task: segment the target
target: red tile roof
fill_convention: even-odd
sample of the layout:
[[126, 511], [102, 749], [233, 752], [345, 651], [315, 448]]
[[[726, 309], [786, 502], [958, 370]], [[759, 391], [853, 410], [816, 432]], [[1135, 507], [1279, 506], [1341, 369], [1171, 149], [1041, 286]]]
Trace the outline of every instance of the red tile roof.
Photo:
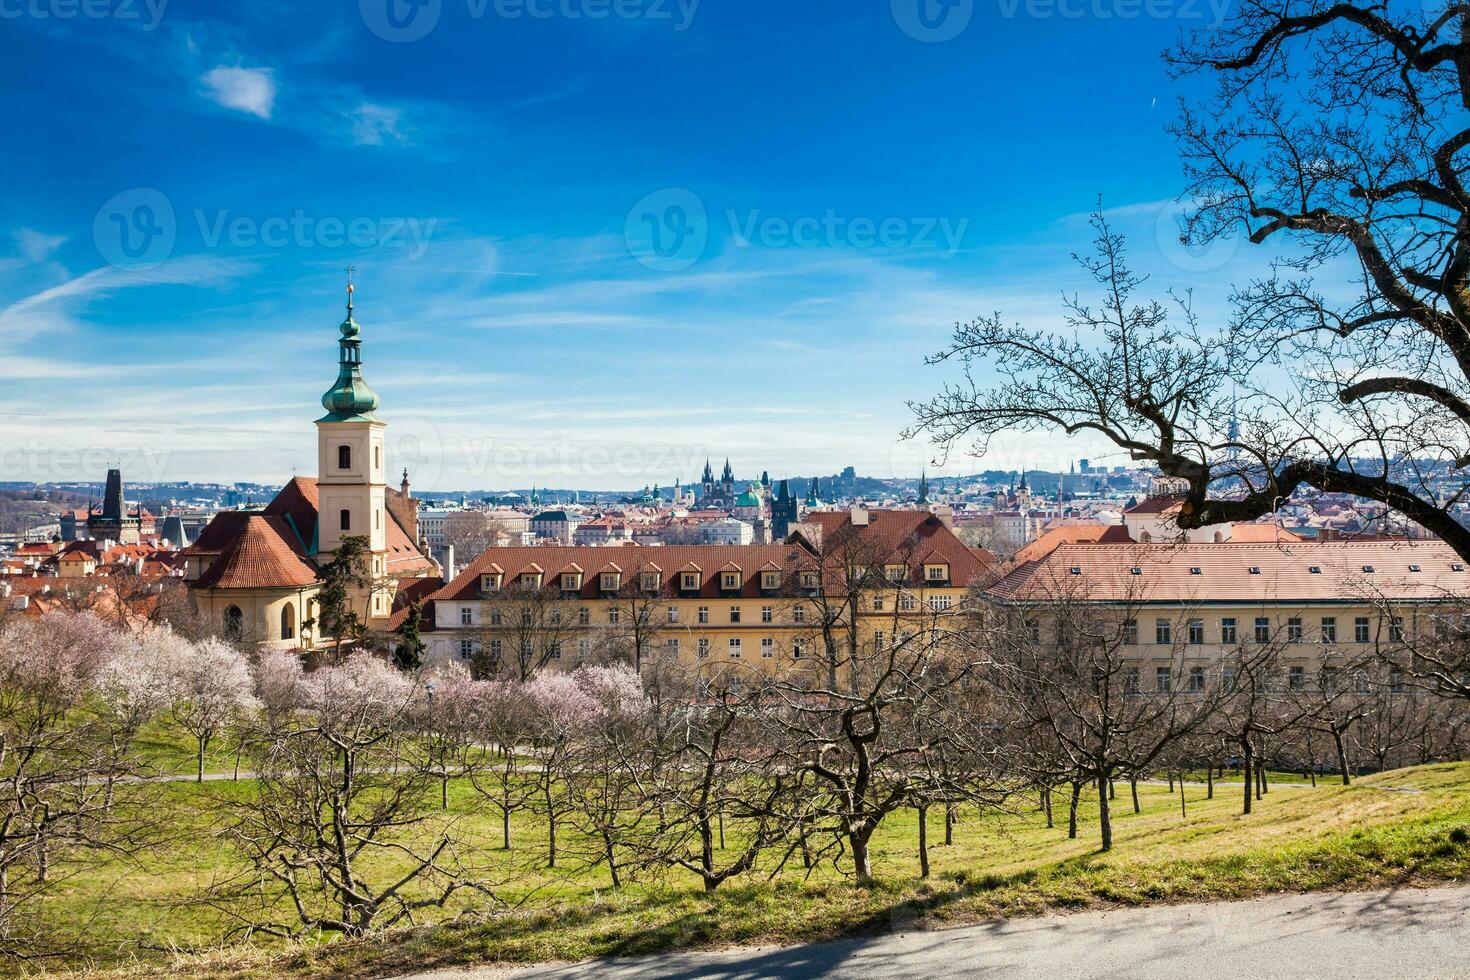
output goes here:
[[281, 517], [249, 514], [238, 534], [228, 547], [203, 573], [196, 582], [196, 587], [206, 589], [234, 589], [296, 587], [311, 585], [317, 581], [315, 572], [296, 541], [294, 533]]
[[1403, 601], [1443, 600], [1470, 591], [1470, 575], [1463, 560], [1442, 541], [1352, 542], [1319, 542], [1158, 544], [1065, 544], [1042, 559], [1022, 564], [986, 591], [998, 601], [1091, 601], [1121, 603], [1360, 602], [1376, 596]]

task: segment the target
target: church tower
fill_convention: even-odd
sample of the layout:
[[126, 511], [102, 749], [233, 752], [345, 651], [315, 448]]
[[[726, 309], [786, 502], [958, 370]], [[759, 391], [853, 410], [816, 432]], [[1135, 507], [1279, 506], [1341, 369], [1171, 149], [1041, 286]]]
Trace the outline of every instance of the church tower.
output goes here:
[[[321, 400], [328, 413], [317, 421], [319, 454], [318, 469], [319, 514], [316, 551], [323, 556], [336, 551], [344, 538], [355, 536], [368, 537], [371, 553], [380, 557], [386, 550], [386, 487], [384, 465], [384, 431], [387, 425], [374, 415], [380, 400], [362, 377], [360, 328], [353, 317], [353, 286], [349, 278], [347, 289], [347, 315], [340, 327], [338, 378]], [[373, 574], [382, 574], [381, 560], [375, 556]]]

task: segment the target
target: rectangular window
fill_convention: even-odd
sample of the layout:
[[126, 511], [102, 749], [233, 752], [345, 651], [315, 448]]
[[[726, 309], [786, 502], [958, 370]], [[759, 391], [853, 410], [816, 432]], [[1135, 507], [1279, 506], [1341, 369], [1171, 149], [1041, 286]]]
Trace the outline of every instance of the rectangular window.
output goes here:
[[614, 606], [608, 609], [608, 623], [612, 625], [617, 625], [620, 620], [620, 612], [619, 608]]
[[1191, 668], [1189, 672], [1188, 687], [1189, 692], [1194, 693], [1200, 693], [1204, 691], [1205, 687], [1205, 671], [1203, 667], [1196, 666]]
[[1265, 644], [1271, 642], [1271, 625], [1269, 617], [1257, 617], [1254, 622], [1254, 634], [1255, 642], [1259, 644]]
[[459, 654], [462, 659], [468, 660], [473, 655], [473, 641], [465, 639], [460, 641], [459, 646]]
[[462, 606], [460, 612], [460, 621], [462, 625], [473, 625], [473, 611], [471, 607], [467, 606]]
[[1132, 694], [1138, 694], [1140, 689], [1139, 672], [1137, 668], [1129, 668], [1124, 672], [1123, 685], [1125, 693]]
[[549, 642], [548, 647], [549, 655], [549, 659], [554, 660], [560, 660], [562, 656], [562, 645], [560, 640], [554, 640]]
[[497, 663], [501, 660], [503, 651], [503, 643], [499, 640], [491, 640], [489, 644], [489, 649], [491, 660]]
[[1156, 691], [1159, 693], [1170, 693], [1172, 690], [1172, 669], [1169, 667], [1157, 667], [1155, 672], [1156, 676]]
[[736, 606], [731, 606], [729, 612], [729, 622], [733, 624], [738, 624], [741, 620], [741, 614], [740, 607]]
[[347, 445], [340, 445], [338, 448], [338, 468], [342, 470], [347, 470], [351, 469], [351, 447]]
[[580, 607], [578, 615], [578, 620], [580, 625], [588, 625], [590, 622], [590, 609], [586, 607]]
[[1198, 619], [1190, 619], [1187, 627], [1188, 643], [1192, 645], [1200, 645], [1204, 643], [1205, 628], [1202, 620]]
[[952, 597], [948, 595], [938, 595], [928, 597], [928, 605], [932, 611], [943, 611], [951, 609]]
[[875, 596], [872, 601], [872, 605], [873, 611], [878, 612], [884, 611], [885, 601], [883, 596]]
[[875, 651], [879, 651], [883, 650], [886, 637], [884, 631], [880, 630], [875, 630], [873, 634], [873, 646]]
[[493, 609], [490, 613], [490, 624], [493, 626], [500, 626], [502, 623], [502, 612], [498, 609]]
[[1389, 679], [1390, 692], [1394, 694], [1401, 694], [1405, 692], [1404, 673], [1398, 669], [1394, 669], [1390, 672]]
[[741, 638], [730, 638], [728, 644], [729, 656], [733, 659], [741, 659], [742, 655], [741, 649], [742, 643]]
[[675, 637], [666, 639], [665, 645], [667, 653], [670, 657], [677, 658], [679, 654], [680, 646], [680, 642], [679, 638]]
[[906, 593], [900, 596], [899, 603], [899, 607], [900, 611], [912, 611], [916, 605], [914, 597]]
[[1238, 641], [1237, 626], [1237, 620], [1233, 617], [1226, 617], [1221, 619], [1221, 644], [1234, 644]]
[[586, 639], [579, 639], [577, 642], [578, 655], [580, 659], [584, 660], [590, 655], [590, 641]]
[[804, 623], [806, 619], [806, 610], [804, 606], [799, 605], [793, 608], [792, 613], [793, 621], [797, 623]]
[[1402, 643], [1404, 639], [1403, 621], [1402, 617], [1395, 616], [1390, 619], [1390, 642], [1397, 643]]
[[666, 618], [668, 623], [677, 623], [679, 620], [679, 612], [677, 607], [669, 606], [667, 610]]
[[699, 659], [703, 660], [708, 658], [710, 651], [710, 642], [708, 638], [700, 638], [697, 643], [697, 654]]
[[792, 655], [794, 659], [802, 659], [805, 655], [805, 640], [798, 638], [793, 641]]
[[1171, 622], [1167, 619], [1160, 618], [1156, 620], [1156, 643], [1160, 645], [1168, 645], [1172, 643], [1172, 629]]
[[1040, 624], [1038, 619], [1029, 619], [1024, 622], [1025, 634], [1029, 642], [1037, 645], [1040, 641]]
[[617, 591], [619, 587], [619, 575], [615, 573], [605, 573], [600, 576], [601, 582], [601, 590], [605, 592], [610, 592]]
[[682, 585], [683, 591], [696, 591], [700, 587], [697, 573], [684, 573], [681, 575]]
[[1301, 617], [1290, 617], [1287, 621], [1287, 639], [1289, 643], [1300, 643], [1303, 639], [1303, 622]]
[[1364, 644], [1370, 642], [1370, 620], [1366, 617], [1356, 617], [1354, 621], [1354, 639], [1356, 643]]
[[1138, 627], [1136, 619], [1126, 619], [1123, 624], [1123, 643], [1135, 646], [1138, 642]]
[[944, 565], [932, 565], [926, 567], [926, 579], [932, 582], [945, 580], [948, 576], [948, 567]]
[[761, 639], [761, 657], [764, 659], [771, 659], [774, 655], [774, 639], [769, 637]]
[[1321, 642], [1325, 644], [1335, 643], [1337, 640], [1336, 617], [1322, 617], [1320, 624], [1321, 634]]
[[729, 591], [740, 589], [740, 582], [738, 573], [728, 572], [722, 574], [722, 588]]
[[774, 618], [774, 611], [772, 606], [763, 606], [761, 609], [761, 623], [772, 623]]
[[697, 612], [697, 621], [701, 624], [709, 624], [709, 608], [705, 606], [699, 606]]
[[1288, 686], [1291, 691], [1301, 691], [1305, 689], [1305, 671], [1304, 667], [1298, 666], [1291, 666], [1288, 672]]

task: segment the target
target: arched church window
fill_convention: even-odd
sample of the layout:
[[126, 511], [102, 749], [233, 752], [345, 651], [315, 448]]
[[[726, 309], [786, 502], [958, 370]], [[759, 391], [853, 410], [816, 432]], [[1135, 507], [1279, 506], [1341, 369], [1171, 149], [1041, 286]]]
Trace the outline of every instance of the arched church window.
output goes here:
[[237, 641], [243, 633], [243, 614], [239, 607], [232, 605], [225, 609], [223, 627], [226, 638]]
[[280, 637], [283, 640], [295, 639], [295, 612], [294, 607], [289, 603], [282, 608], [281, 614]]
[[351, 447], [348, 445], [340, 445], [338, 448], [338, 468], [344, 470], [351, 469]]
[[340, 529], [346, 531], [351, 529], [350, 509], [343, 508], [340, 512]]

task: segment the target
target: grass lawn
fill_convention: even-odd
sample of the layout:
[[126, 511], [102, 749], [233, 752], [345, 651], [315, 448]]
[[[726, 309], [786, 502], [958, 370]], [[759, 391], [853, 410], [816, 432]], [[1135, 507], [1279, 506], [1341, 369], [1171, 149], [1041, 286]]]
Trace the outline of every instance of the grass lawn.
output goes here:
[[251, 791], [249, 783], [168, 784], [156, 787], [158, 812], [168, 815], [169, 842], [137, 860], [81, 869], [62, 885], [47, 912], [60, 921], [85, 922], [96, 945], [90, 967], [110, 975], [279, 976], [323, 977], [368, 976], [467, 962], [525, 962], [741, 943], [786, 943], [912, 926], [918, 920], [954, 923], [1064, 909], [1247, 897], [1268, 892], [1470, 880], [1470, 763], [1421, 767], [1364, 778], [1352, 785], [1285, 786], [1268, 794], [1251, 817], [1240, 815], [1242, 786], [1226, 782], [1206, 801], [1203, 784], [1185, 784], [1188, 816], [1180, 816], [1179, 796], [1158, 783], [1139, 786], [1143, 812], [1133, 815], [1126, 782], [1117, 786], [1114, 851], [1098, 853], [1095, 799], [1082, 807], [1079, 839], [1066, 839], [1064, 805], [1057, 806], [1057, 829], [1046, 829], [1042, 814], [1029, 810], [1002, 815], [961, 814], [953, 846], [943, 846], [943, 813], [930, 813], [932, 878], [918, 878], [916, 814], [906, 810], [883, 824], [874, 846], [875, 885], [860, 889], [826, 866], [804, 881], [799, 864], [770, 883], [763, 874], [732, 881], [710, 898], [682, 873], [611, 892], [605, 870], [548, 872], [538, 866], [544, 828], [535, 816], [518, 817], [513, 828], [516, 850], [500, 851], [498, 818], [463, 784], [453, 784], [446, 820], [479, 846], [476, 855], [493, 873], [519, 879], [506, 896], [527, 899], [515, 912], [463, 906], [454, 924], [397, 930], [369, 941], [218, 946], [226, 922], [198, 899], [211, 882], [233, 873], [237, 860], [216, 832], [230, 796]]

